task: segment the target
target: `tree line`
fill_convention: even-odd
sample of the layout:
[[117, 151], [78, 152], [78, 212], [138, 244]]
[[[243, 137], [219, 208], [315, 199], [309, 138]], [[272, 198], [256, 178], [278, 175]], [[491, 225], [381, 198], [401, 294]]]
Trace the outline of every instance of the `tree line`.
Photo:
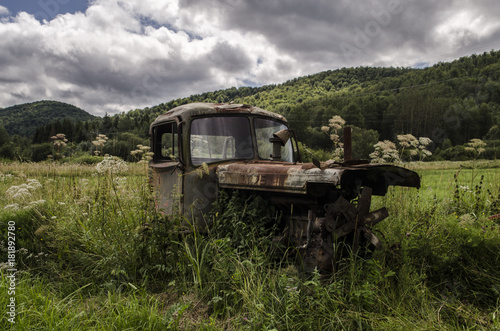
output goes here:
[[[395, 140], [398, 135], [410, 134], [416, 137], [429, 137], [433, 142], [431, 146], [434, 155], [427, 159], [465, 159], [470, 157], [466, 151], [466, 145], [471, 139], [480, 138], [488, 144], [482, 158], [496, 158], [500, 137], [500, 51], [491, 51], [458, 59], [447, 63], [441, 62], [428, 68], [378, 68], [368, 67], [344, 68], [293, 79], [278, 85], [232, 88], [200, 94], [174, 100], [152, 107], [83, 121], [66, 118], [38, 127], [31, 136], [15, 135], [4, 139], [0, 130], [0, 157], [40, 160], [49, 154], [50, 138], [59, 132], [65, 134], [70, 143], [72, 153], [79, 152], [92, 153], [91, 140], [99, 134], [105, 134], [110, 138], [106, 146], [108, 153], [128, 159], [136, 144], [147, 144], [149, 124], [159, 115], [179, 105], [194, 102], [231, 102], [249, 104], [282, 114], [286, 117], [304, 146], [316, 151], [329, 151], [332, 147], [332, 140], [320, 129], [335, 115], [341, 116], [349, 126], [354, 127], [353, 138], [358, 150], [355, 156], [365, 158], [376, 150], [374, 146], [378, 141]], [[7, 138], [9, 147], [5, 147]]]

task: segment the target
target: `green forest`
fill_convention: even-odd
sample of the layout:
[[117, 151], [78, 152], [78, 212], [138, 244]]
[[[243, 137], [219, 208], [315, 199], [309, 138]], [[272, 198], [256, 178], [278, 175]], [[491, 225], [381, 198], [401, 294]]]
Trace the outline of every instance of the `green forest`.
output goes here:
[[132, 110], [111, 116], [95, 117], [71, 105], [50, 101], [44, 101], [0, 109], [0, 158], [33, 161], [44, 160], [55, 153], [51, 137], [60, 133], [65, 134], [69, 142], [63, 156], [93, 155], [95, 147], [91, 142], [98, 134], [105, 134], [109, 139], [102, 151], [132, 161], [130, 153], [139, 144], [147, 145], [149, 124], [159, 115], [174, 107], [191, 102], [231, 102], [249, 104], [282, 114], [287, 118], [303, 146], [322, 159], [328, 159], [333, 147], [330, 137], [320, 130], [335, 115], [340, 115], [353, 130], [353, 153], [355, 158], [367, 158], [378, 141], [388, 140], [395, 141], [397, 135], [410, 134], [416, 137], [428, 137], [433, 142], [429, 148], [433, 154], [425, 160], [464, 160], [477, 157], [467, 149], [467, 143], [473, 138], [482, 139], [486, 144], [485, 150], [479, 157], [496, 160], [500, 143], [500, 51], [491, 51], [458, 59], [452, 62], [440, 63], [423, 69], [409, 68], [383, 68], [363, 67], [332, 70], [294, 79], [278, 85], [232, 88], [195, 95], [166, 102], [149, 108]]

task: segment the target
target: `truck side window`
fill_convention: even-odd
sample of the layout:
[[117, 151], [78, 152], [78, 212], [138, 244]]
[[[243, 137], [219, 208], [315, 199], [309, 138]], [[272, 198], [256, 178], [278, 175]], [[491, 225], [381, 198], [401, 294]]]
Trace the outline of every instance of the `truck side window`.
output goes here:
[[[273, 134], [279, 131], [287, 128], [284, 124], [270, 119], [256, 118], [254, 121], [255, 131], [257, 142], [258, 153], [260, 158], [267, 160], [272, 152], [272, 145], [269, 141]], [[292, 144], [292, 140], [289, 140], [284, 147], [281, 148], [281, 161], [290, 162], [294, 162], [294, 153]]]
[[162, 160], [171, 160], [176, 161], [179, 159], [178, 140], [177, 124], [174, 122], [168, 123], [155, 128], [154, 135], [154, 151], [155, 159]]

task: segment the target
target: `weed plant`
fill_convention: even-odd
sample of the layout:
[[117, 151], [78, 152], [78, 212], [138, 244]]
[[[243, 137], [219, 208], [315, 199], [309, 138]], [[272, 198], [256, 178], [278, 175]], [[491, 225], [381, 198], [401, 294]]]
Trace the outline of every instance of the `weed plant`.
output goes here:
[[[188, 221], [177, 215], [164, 216], [155, 211], [144, 164], [131, 164], [123, 173], [97, 172], [95, 166], [51, 163], [0, 164], [0, 230], [3, 235], [10, 220], [16, 223], [16, 260], [18, 270], [16, 284], [16, 324], [12, 325], [6, 318], [8, 300], [5, 264], [1, 265], [0, 302], [0, 329], [35, 330], [127, 330], [229, 329], [240, 330], [355, 330], [366, 329], [389, 330], [491, 330], [500, 329], [500, 220], [492, 216], [500, 213], [500, 171], [496, 168], [478, 168], [420, 169], [422, 189], [392, 188], [385, 197], [374, 198], [372, 209], [387, 206], [390, 216], [375, 228], [385, 247], [367, 260], [351, 255], [341, 261], [335, 273], [305, 275], [272, 244], [273, 227], [280, 222], [280, 213], [259, 196], [250, 196], [234, 192], [221, 194], [219, 203], [208, 217], [213, 224], [209, 233], [183, 232], [177, 226]], [[1, 263], [7, 260], [7, 239], [2, 236], [0, 248]]]

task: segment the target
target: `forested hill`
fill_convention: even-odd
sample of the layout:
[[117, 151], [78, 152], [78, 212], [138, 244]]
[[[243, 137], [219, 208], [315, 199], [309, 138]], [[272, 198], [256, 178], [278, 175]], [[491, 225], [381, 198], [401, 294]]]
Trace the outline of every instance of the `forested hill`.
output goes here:
[[282, 114], [287, 118], [302, 144], [317, 150], [331, 150], [332, 142], [321, 129], [333, 115], [340, 115], [347, 121], [347, 125], [356, 127], [353, 133], [353, 145], [364, 146], [361, 150], [352, 150], [356, 157], [365, 158], [373, 151], [373, 145], [380, 140], [394, 140], [398, 134], [412, 134], [416, 137], [427, 137], [433, 140], [433, 152], [436, 147], [435, 157], [446, 159], [467, 158], [464, 144], [473, 138], [487, 140], [492, 149], [487, 149], [483, 157], [496, 158], [500, 144], [500, 51], [492, 51], [421, 69], [411, 68], [376, 68], [370, 67], [344, 68], [293, 79], [278, 85], [233, 88], [200, 94], [170, 101], [153, 107], [133, 110], [116, 115], [94, 118], [82, 110], [68, 104], [46, 101], [0, 109], [0, 119], [10, 135], [16, 134], [30, 137], [31, 142], [10, 141], [23, 153], [19, 158], [42, 159], [46, 157], [36, 150], [50, 151], [49, 147], [43, 145], [50, 142], [50, 136], [59, 133], [64, 133], [76, 151], [93, 153], [91, 141], [97, 133], [106, 134], [113, 143], [106, 153], [130, 159], [130, 152], [139, 144], [147, 144], [149, 124], [159, 115], [177, 106], [192, 102], [231, 102], [249, 104]]
[[55, 101], [39, 101], [37, 102], [29, 103], [17, 105], [2, 109], [0, 109], [0, 122], [9, 134], [9, 135], [32, 136], [38, 127], [44, 126], [58, 121], [62, 123], [66, 120], [71, 122], [86, 121], [95, 119], [96, 117], [79, 108], [69, 104]]
[[152, 113], [156, 115], [183, 103], [198, 101], [205, 101], [246, 103], [284, 114], [306, 145], [326, 148], [332, 145], [320, 128], [334, 115], [341, 115], [349, 124], [365, 129], [377, 130], [380, 140], [387, 139], [393, 140], [397, 134], [410, 133], [417, 137], [424, 136], [431, 138], [440, 147], [445, 140], [449, 139], [453, 145], [462, 144], [473, 138], [497, 138], [500, 119], [500, 51], [492, 51], [484, 54], [464, 57], [449, 63], [439, 63], [431, 67], [421, 69], [405, 68], [379, 68], [363, 67], [334, 70], [294, 79], [279, 85], [271, 85], [258, 88], [234, 88], [212, 92], [171, 101], [152, 108]]

